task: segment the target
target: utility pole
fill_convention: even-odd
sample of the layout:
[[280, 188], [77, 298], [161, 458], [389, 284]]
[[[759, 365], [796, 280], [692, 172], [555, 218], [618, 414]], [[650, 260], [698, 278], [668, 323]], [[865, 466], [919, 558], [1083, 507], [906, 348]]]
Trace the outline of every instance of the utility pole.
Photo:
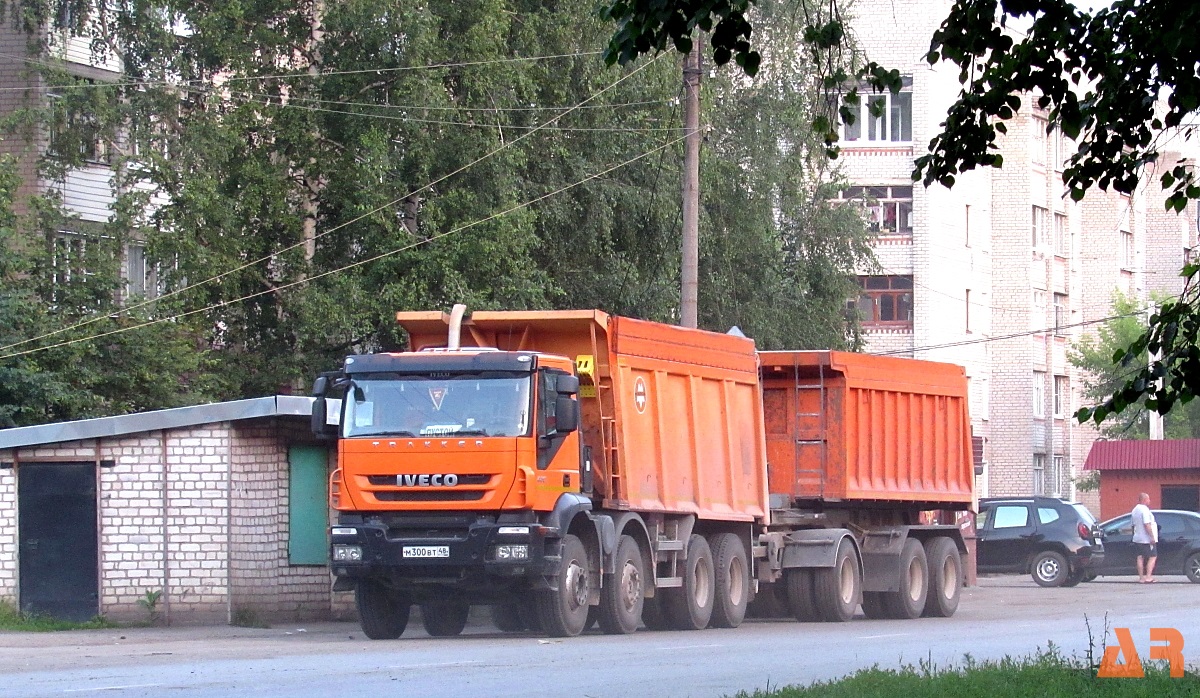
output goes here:
[[692, 49], [683, 62], [685, 147], [682, 180], [682, 251], [681, 274], [681, 326], [695, 328], [698, 324], [698, 224], [700, 143], [701, 137], [699, 125], [699, 94], [702, 48], [698, 35]]

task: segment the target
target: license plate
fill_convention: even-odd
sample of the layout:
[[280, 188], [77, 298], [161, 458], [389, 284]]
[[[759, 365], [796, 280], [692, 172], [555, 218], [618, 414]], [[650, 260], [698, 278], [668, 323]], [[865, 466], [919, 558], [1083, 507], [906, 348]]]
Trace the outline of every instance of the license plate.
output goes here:
[[403, 546], [401, 555], [405, 558], [447, 558], [451, 555], [449, 546]]

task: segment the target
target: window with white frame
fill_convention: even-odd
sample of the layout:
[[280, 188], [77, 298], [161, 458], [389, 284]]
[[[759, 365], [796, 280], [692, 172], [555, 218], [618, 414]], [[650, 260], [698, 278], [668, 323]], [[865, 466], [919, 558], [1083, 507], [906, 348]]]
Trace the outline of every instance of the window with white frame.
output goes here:
[[1030, 317], [1030, 329], [1033, 331], [1042, 331], [1046, 329], [1047, 315], [1047, 292], [1039, 289], [1032, 290], [1032, 309]]
[[1033, 371], [1033, 416], [1036, 418], [1044, 418], [1045, 414], [1045, 406], [1046, 372], [1042, 371]]
[[1051, 494], [1054, 496], [1062, 496], [1066, 488], [1065, 485], [1066, 474], [1065, 465], [1065, 459], [1063, 455], [1054, 455], [1051, 460], [1052, 465], [1050, 475]]
[[1043, 495], [1047, 493], [1046, 482], [1046, 454], [1033, 454], [1033, 477], [1032, 486], [1034, 495]]
[[1034, 205], [1031, 211], [1032, 235], [1032, 245], [1035, 250], [1044, 250], [1049, 248], [1048, 210], [1042, 207]]
[[[912, 141], [912, 96], [911, 87], [904, 87], [901, 92], [893, 94], [889, 91], [879, 94], [873, 94], [868, 91], [860, 91], [860, 104], [849, 106], [856, 115], [854, 124], [842, 124], [842, 140], [848, 143], [885, 142], [907, 143]], [[873, 111], [879, 115], [871, 115]]]
[[839, 199], [863, 208], [869, 232], [879, 236], [890, 235], [911, 236], [913, 217], [913, 186], [884, 186], [853, 186], [840, 193]]
[[1068, 377], [1064, 375], [1054, 375], [1053, 398], [1053, 407], [1054, 417], [1058, 418], [1062, 418], [1066, 416], [1070, 409], [1070, 401]]
[[1135, 255], [1134, 236], [1131, 231], [1121, 230], [1120, 235], [1121, 241], [1120, 245], [1121, 261], [1121, 268], [1127, 270], [1132, 270], [1134, 266]]
[[1067, 256], [1070, 251], [1070, 240], [1068, 224], [1066, 215], [1059, 213], [1055, 213], [1053, 217], [1054, 253], [1059, 256]]
[[1036, 165], [1045, 165], [1048, 145], [1047, 136], [1048, 121], [1040, 117], [1034, 117], [1032, 120], [1032, 128], [1031, 159], [1032, 163]]
[[1069, 323], [1069, 299], [1067, 294], [1059, 293], [1053, 293], [1053, 303], [1055, 336], [1066, 336], [1066, 327]]
[[111, 151], [109, 143], [104, 137], [97, 118], [92, 111], [68, 103], [60, 89], [52, 88], [47, 95], [50, 109], [48, 150], [51, 155], [65, 157], [78, 154], [84, 161], [108, 165], [111, 161]]

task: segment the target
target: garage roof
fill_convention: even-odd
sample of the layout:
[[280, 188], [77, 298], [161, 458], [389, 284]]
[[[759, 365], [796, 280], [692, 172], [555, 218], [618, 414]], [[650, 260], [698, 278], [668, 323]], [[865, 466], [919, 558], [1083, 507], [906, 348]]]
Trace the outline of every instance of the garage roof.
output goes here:
[[0, 449], [17, 448], [87, 439], [112, 437], [136, 433], [194, 426], [205, 424], [275, 416], [311, 416], [313, 398], [307, 397], [278, 395], [243, 400], [206, 404], [123, 415], [0, 430]]
[[1094, 443], [1084, 465], [1084, 469], [1105, 471], [1116, 470], [1155, 470], [1200, 468], [1200, 439], [1188, 439], [1186, 440], [1145, 440], [1099, 441]]

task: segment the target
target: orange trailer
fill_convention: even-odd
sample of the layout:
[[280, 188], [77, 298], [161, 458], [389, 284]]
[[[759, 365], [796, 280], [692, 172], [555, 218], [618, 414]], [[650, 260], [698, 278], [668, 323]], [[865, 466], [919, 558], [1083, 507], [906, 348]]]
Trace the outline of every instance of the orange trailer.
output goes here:
[[[468, 320], [458, 305], [453, 313], [397, 313], [410, 338], [412, 351], [348, 357], [340, 370], [322, 375], [314, 386], [313, 431], [338, 439], [338, 467], [331, 479], [331, 505], [340, 512], [330, 536], [335, 589], [354, 589], [364, 632], [374, 639], [402, 634], [411, 604], [420, 604], [426, 629], [432, 636], [461, 633], [470, 605], [487, 604], [501, 630], [538, 628], [552, 635], [576, 635], [594, 620], [606, 633], [631, 633], [642, 624], [652, 628], [736, 627], [756, 593], [767, 601], [778, 598], [797, 619], [847, 620], [861, 604], [867, 615], [894, 617], [953, 613], [961, 570], [958, 528], [918, 525], [921, 508], [958, 508], [970, 503], [970, 451], [965, 419], [965, 378], [942, 365], [831, 352], [758, 353], [747, 339], [587, 311], [475, 312]], [[879, 424], [889, 444], [929, 442], [929, 447], [873, 450]], [[912, 377], [906, 385], [885, 385], [888, 373]], [[916, 413], [884, 419], [901, 402]]]

